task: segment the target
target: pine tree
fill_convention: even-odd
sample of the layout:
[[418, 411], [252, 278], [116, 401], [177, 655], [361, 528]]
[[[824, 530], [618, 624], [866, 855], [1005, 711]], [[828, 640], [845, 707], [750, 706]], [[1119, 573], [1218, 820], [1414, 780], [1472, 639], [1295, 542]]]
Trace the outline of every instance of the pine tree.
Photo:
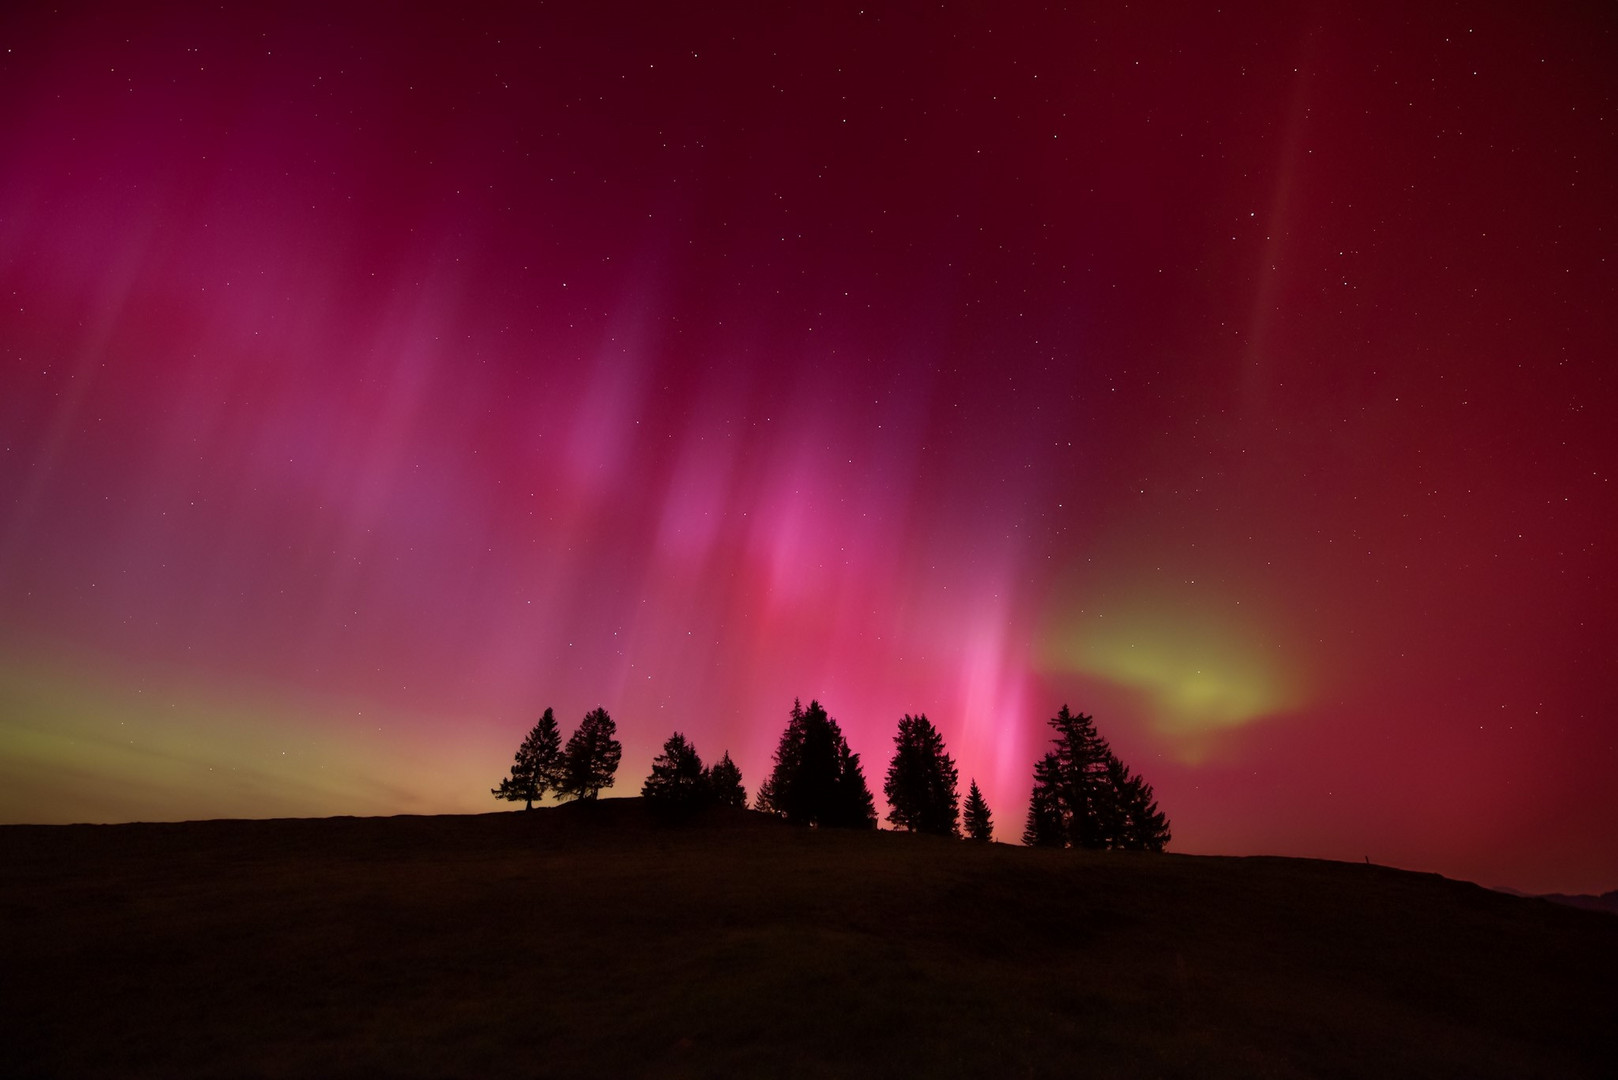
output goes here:
[[1107, 780], [1107, 761], [1111, 750], [1095, 729], [1093, 718], [1083, 713], [1072, 714], [1065, 703], [1049, 724], [1056, 731], [1055, 752], [1059, 763], [1060, 781], [1057, 788], [1069, 846], [1095, 849], [1108, 846], [1112, 799]]
[[518, 748], [510, 773], [491, 793], [498, 799], [509, 801], [523, 801], [526, 809], [532, 809], [534, 802], [542, 799], [547, 792], [558, 788], [561, 777], [561, 760], [559, 731], [551, 708], [547, 708]]
[[1035, 767], [1035, 789], [1023, 842], [1042, 845], [1162, 851], [1171, 837], [1168, 820], [1156, 804], [1151, 786], [1127, 768], [1096, 730], [1092, 718], [1082, 713], [1074, 715], [1065, 704], [1049, 723], [1056, 732], [1053, 749]]
[[612, 786], [623, 748], [615, 737], [616, 725], [604, 708], [599, 707], [587, 713], [569, 740], [563, 753], [563, 778], [558, 793], [577, 799], [596, 799], [602, 789]]
[[1129, 848], [1131, 831], [1129, 809], [1126, 805], [1126, 788], [1136, 780], [1120, 759], [1109, 750], [1104, 763], [1104, 783], [1098, 788], [1095, 806], [1104, 848]]
[[788, 816], [786, 790], [802, 756], [803, 732], [805, 713], [800, 699], [795, 699], [789, 717], [788, 725], [783, 732], [774, 755], [772, 771], [757, 791], [755, 806], [758, 810], [784, 817]]
[[676, 732], [664, 744], [663, 752], [653, 762], [651, 773], [644, 782], [641, 791], [642, 797], [663, 809], [673, 811], [692, 811], [708, 801], [708, 784], [707, 773], [694, 746], [688, 742], [682, 733]]
[[900, 721], [894, 740], [895, 750], [886, 775], [884, 793], [890, 805], [888, 821], [909, 831], [959, 836], [958, 769], [946, 752], [943, 737], [924, 715], [913, 716], [906, 714]]
[[746, 791], [742, 783], [742, 774], [726, 750], [718, 762], [713, 765], [706, 773], [707, 784], [714, 802], [718, 805], [745, 808], [747, 801]]
[[838, 768], [835, 802], [836, 810], [827, 824], [849, 828], [875, 829], [877, 825], [877, 815], [873, 797], [864, 776], [859, 754], [852, 751], [838, 730], [837, 734]]
[[1129, 850], [1162, 852], [1171, 838], [1167, 818], [1156, 804], [1152, 787], [1140, 777], [1131, 773], [1115, 756], [1108, 761], [1114, 789], [1118, 792], [1119, 839], [1116, 846]]
[[1068, 832], [1062, 806], [1062, 793], [1063, 781], [1060, 761], [1056, 753], [1047, 753], [1036, 766], [1034, 787], [1022, 840], [1025, 845], [1040, 847], [1066, 847]]
[[816, 824], [826, 826], [875, 827], [875, 806], [860, 767], [859, 756], [850, 750], [837, 723], [816, 700], [805, 709], [796, 699], [788, 723], [777, 746], [772, 772], [759, 789], [756, 808], [783, 817], [795, 824]]
[[970, 783], [969, 791], [964, 808], [964, 824], [968, 838], [975, 841], [988, 842], [992, 837], [992, 824], [990, 810], [974, 780]]

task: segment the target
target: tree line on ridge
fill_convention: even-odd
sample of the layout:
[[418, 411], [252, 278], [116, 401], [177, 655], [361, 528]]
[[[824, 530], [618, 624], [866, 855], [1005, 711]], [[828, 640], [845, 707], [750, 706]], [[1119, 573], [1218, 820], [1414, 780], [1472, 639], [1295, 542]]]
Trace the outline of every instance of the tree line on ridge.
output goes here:
[[[1065, 703], [1049, 724], [1053, 730], [1052, 748], [1037, 762], [1022, 842], [1028, 846], [1162, 851], [1171, 838], [1168, 819], [1156, 804], [1152, 786], [1118, 759], [1087, 714], [1070, 712]], [[858, 753], [851, 749], [838, 724], [816, 700], [806, 707], [795, 701], [774, 755], [770, 773], [758, 790], [753, 807], [799, 825], [869, 829], [877, 826], [877, 813]], [[963, 806], [957, 790], [959, 772], [939, 732], [924, 715], [906, 715], [900, 720], [883, 787], [892, 826], [910, 831], [989, 841], [993, 832], [991, 811], [973, 779]], [[550, 793], [561, 799], [593, 799], [613, 785], [622, 750], [613, 720], [602, 707], [590, 711], [564, 746], [552, 710], [548, 707], [519, 747], [509, 774], [491, 792], [496, 798], [532, 806]], [[694, 745], [677, 731], [665, 743], [641, 789], [642, 796], [662, 813], [675, 817], [713, 805], [745, 808], [748, 802], [741, 772], [726, 751], [714, 765], [705, 767]]]

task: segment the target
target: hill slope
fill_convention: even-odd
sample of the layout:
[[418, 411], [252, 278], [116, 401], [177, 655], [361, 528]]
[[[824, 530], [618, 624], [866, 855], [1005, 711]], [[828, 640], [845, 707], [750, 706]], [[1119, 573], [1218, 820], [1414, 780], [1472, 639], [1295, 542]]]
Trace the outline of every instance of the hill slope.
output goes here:
[[1593, 1076], [1618, 1055], [1613, 1026], [1618, 919], [1389, 868], [1296, 860], [1048, 852], [899, 835], [798, 830], [743, 811], [672, 829], [648, 820], [638, 799], [472, 817], [197, 822], [193, 824], [0, 828], [1, 1072], [7, 1075], [602, 1075]]

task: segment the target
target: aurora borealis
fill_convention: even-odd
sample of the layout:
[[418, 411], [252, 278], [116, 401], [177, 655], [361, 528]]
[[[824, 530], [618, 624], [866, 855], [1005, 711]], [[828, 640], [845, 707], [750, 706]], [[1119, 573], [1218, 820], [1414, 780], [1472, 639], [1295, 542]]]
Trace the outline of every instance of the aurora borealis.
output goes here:
[[547, 705], [567, 730], [599, 703], [617, 720], [625, 751], [617, 793], [633, 793], [669, 732], [683, 730], [708, 760], [729, 748], [754, 791], [795, 696], [823, 701], [879, 778], [900, 715], [925, 711], [993, 807], [999, 839], [1016, 839], [1048, 716], [1067, 701], [1156, 786], [1179, 851], [1360, 858], [1537, 891], [1618, 888], [1618, 590], [1614, 590], [1618, 151], [1614, 12], [1449, 5], [1040, 8], [748, 6], [445, 6], [436, 16], [338, 4], [252, 7], [12, 4], [0, 24], [0, 821], [484, 811], [519, 739]]

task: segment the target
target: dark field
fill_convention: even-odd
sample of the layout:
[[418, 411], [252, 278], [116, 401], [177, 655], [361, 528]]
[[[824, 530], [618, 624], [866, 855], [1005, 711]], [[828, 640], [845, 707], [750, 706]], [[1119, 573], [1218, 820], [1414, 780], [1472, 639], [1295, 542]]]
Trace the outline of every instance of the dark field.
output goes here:
[[638, 799], [472, 817], [197, 822], [184, 824], [0, 828], [0, 1072], [6, 1076], [187, 1075], [570, 1077], [603, 1075], [874, 1076], [1611, 1076], [1618, 1057], [1618, 919], [1384, 867], [1291, 860], [1046, 852], [897, 835], [798, 830], [740, 811], [677, 828], [648, 822]]

